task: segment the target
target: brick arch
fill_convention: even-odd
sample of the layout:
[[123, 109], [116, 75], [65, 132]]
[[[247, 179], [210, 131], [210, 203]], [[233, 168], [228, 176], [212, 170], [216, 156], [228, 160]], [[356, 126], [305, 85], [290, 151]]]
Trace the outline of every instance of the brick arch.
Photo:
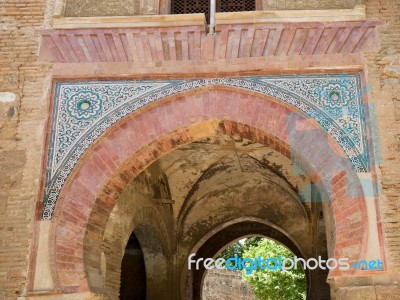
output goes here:
[[[231, 220], [225, 224], [223, 224], [211, 234], [208, 233], [208, 235], [200, 246], [194, 249], [189, 253], [196, 253], [195, 258], [203, 258], [214, 257], [224, 249], [239, 239], [248, 236], [255, 236], [255, 235], [274, 240], [286, 247], [298, 257], [308, 259], [303, 255], [301, 247], [294, 242], [290, 235], [268, 222], [254, 218], [245, 218], [240, 220]], [[206, 269], [200, 263], [200, 270], [192, 269], [193, 291], [193, 299], [202, 299], [200, 297], [206, 271]], [[306, 274], [308, 290], [310, 290], [311, 280], [309, 270], [304, 272]], [[186, 277], [190, 272], [184, 268], [182, 272], [182, 282], [184, 282]], [[221, 248], [222, 245], [226, 247]]]
[[[169, 266], [168, 264], [171, 254], [171, 247], [167, 238], [168, 234], [163, 218], [155, 208], [150, 206], [144, 206], [132, 213], [128, 213], [126, 218], [121, 218], [121, 215], [116, 214], [107, 225], [101, 249], [97, 248], [90, 251], [91, 255], [83, 257], [85, 265], [91, 264], [94, 274], [90, 274], [91, 270], [87, 270], [87, 275], [89, 284], [94, 292], [101, 294], [107, 293], [108, 296], [118, 298], [120, 284], [120, 280], [114, 280], [121, 277], [121, 269], [117, 269], [121, 264], [127, 242], [133, 232], [139, 241], [143, 254], [144, 261], [146, 266], [146, 274], [151, 275], [151, 273], [158, 275], [152, 277], [150, 282], [147, 282], [147, 294], [150, 299], [158, 299], [162, 296], [156, 294], [164, 291], [157, 287], [163, 286], [168, 279]], [[107, 266], [106, 271], [106, 277], [104, 280], [105, 285], [98, 288], [94, 291], [95, 281], [99, 276], [95, 271], [100, 269], [100, 261], [93, 261], [92, 257], [99, 257], [102, 251], [105, 253], [106, 261], [110, 261]], [[114, 227], [118, 221], [120, 226], [127, 227], [122, 232]], [[156, 269], [156, 272], [151, 272], [150, 269]]]
[[[297, 163], [325, 187], [325, 195], [332, 198], [332, 203], [328, 205], [335, 223], [334, 233], [335, 241], [335, 256], [345, 255], [354, 260], [364, 256], [367, 234], [366, 208], [363, 201], [361, 185], [349, 164], [342, 159], [344, 153], [340, 146], [314, 122], [304, 117], [301, 113], [276, 99], [241, 90], [236, 90], [217, 88], [212, 89], [204, 88], [191, 93], [176, 95], [126, 117], [108, 130], [98, 142], [90, 147], [69, 178], [60, 195], [54, 215], [51, 232], [51, 257], [55, 286], [63, 292], [82, 292], [90, 290], [85, 273], [83, 246], [89, 244], [94, 247], [101, 242], [107, 221], [118, 196], [130, 181], [151, 163], [181, 145], [188, 144], [196, 140], [221, 133], [240, 136], [270, 146], [288, 157], [294, 156]], [[295, 140], [291, 140], [294, 131], [316, 133], [312, 136], [298, 135]], [[295, 127], [287, 128], [288, 117], [295, 121]], [[349, 187], [357, 192], [355, 197], [346, 192]], [[337, 172], [339, 164], [345, 171]], [[335, 153], [327, 158], [327, 153]], [[337, 175], [332, 178], [332, 172]]]

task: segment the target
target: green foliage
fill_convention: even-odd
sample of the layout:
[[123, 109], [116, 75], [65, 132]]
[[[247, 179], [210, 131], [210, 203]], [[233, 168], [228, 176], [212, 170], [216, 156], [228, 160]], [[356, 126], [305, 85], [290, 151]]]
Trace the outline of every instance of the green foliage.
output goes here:
[[[242, 271], [242, 278], [252, 286], [257, 299], [262, 300], [302, 300], [306, 298], [307, 289], [305, 275], [302, 269], [298, 269], [288, 270], [284, 272], [280, 270], [267, 270], [258, 269], [254, 271], [250, 275], [246, 275], [246, 270]], [[233, 257], [237, 256], [241, 258], [255, 258], [262, 257], [263, 259], [274, 258], [278, 259], [280, 255], [282, 259], [289, 258], [294, 258], [294, 254], [282, 245], [272, 240], [259, 237], [250, 237], [245, 240], [243, 244], [239, 242], [234, 243], [223, 251], [218, 257], [226, 260]]]
[[[264, 270], [258, 268], [249, 275], [246, 275], [244, 269], [242, 275], [244, 280], [248, 282], [252, 287], [257, 298], [261, 300], [301, 300], [306, 298], [306, 290], [307, 292], [305, 274], [301, 268], [290, 270], [283, 272], [280, 270], [270, 270], [267, 268]], [[282, 259], [287, 258], [294, 258], [294, 254], [282, 245], [268, 239], [262, 239], [254, 244], [254, 241], [248, 242], [252, 244], [242, 252], [243, 257], [256, 258], [260, 256], [264, 259], [282, 257]]]
[[219, 258], [223, 258], [226, 260], [232, 257], [238, 256], [238, 257], [242, 258], [243, 256], [243, 252], [248, 249], [252, 246], [257, 246], [258, 243], [264, 239], [265, 238], [259, 237], [249, 237], [251, 238], [247, 238], [243, 244], [239, 242], [237, 242], [228, 247], [223, 251], [221, 253], [218, 257]]
[[223, 251], [221, 253], [218, 257], [219, 258], [223, 258], [226, 260], [227, 260], [232, 257], [239, 256], [237, 257], [242, 257], [244, 249], [244, 247], [240, 242], [236, 242], [227, 248]]
[[246, 250], [250, 248], [252, 246], [257, 246], [259, 242], [260, 242], [265, 239], [261, 237], [250, 237], [246, 239], [244, 243], [244, 250]]

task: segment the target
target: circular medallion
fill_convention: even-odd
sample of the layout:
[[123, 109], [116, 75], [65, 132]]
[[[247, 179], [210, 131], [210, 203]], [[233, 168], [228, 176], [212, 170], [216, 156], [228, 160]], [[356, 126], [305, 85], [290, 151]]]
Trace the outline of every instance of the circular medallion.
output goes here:
[[67, 108], [69, 115], [77, 119], [89, 119], [94, 117], [100, 113], [102, 105], [102, 102], [98, 94], [88, 91], [83, 91], [76, 94], [72, 95], [67, 104]]

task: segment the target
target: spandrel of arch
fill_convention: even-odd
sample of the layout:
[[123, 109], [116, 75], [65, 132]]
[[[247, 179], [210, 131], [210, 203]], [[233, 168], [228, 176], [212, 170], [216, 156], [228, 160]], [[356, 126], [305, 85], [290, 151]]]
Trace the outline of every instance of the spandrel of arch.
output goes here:
[[[43, 215], [44, 219], [51, 219], [57, 199], [65, 181], [79, 159], [90, 145], [106, 130], [123, 117], [165, 97], [194, 90], [205, 87], [225, 86], [231, 88], [237, 88], [274, 97], [293, 107], [300, 110], [310, 118], [316, 120], [320, 126], [336, 140], [343, 149], [356, 172], [370, 172], [370, 151], [368, 143], [361, 83], [359, 75], [355, 74], [327, 74], [321, 75], [274, 76], [260, 76], [236, 78], [218, 78], [194, 80], [148, 81], [121, 81], [115, 82], [107, 81], [99, 82], [57, 83], [55, 100], [52, 119], [51, 143], [48, 156]], [[289, 135], [289, 143], [294, 142], [301, 132], [295, 135]], [[321, 132], [318, 136], [323, 138], [325, 142], [330, 141]], [[83, 101], [90, 102], [90, 105], [82, 106]], [[289, 122], [284, 126], [288, 129], [293, 128], [288, 126]], [[338, 97], [339, 101], [334, 96]]]

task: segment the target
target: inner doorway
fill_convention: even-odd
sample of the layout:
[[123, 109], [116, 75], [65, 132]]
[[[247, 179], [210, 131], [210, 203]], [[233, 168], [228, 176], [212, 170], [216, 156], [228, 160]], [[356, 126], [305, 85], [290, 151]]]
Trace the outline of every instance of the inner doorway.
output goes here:
[[133, 231], [127, 243], [121, 265], [121, 277], [120, 296], [120, 300], [130, 300], [134, 299], [139, 300], [146, 300], [146, 274], [144, 258], [141, 246], [134, 232]]

